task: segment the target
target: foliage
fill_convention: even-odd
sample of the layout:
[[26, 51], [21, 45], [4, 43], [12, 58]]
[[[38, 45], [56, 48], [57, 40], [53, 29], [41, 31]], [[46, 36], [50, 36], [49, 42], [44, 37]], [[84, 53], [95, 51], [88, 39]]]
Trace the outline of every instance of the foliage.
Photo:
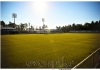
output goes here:
[[4, 21], [0, 21], [0, 23], [1, 27], [5, 27], [5, 22]]
[[95, 30], [100, 31], [100, 20], [98, 21], [94, 21], [96, 22], [92, 21], [91, 23], [86, 22], [84, 25], [80, 24], [77, 24], [73, 23], [72, 25], [64, 26], [60, 27], [62, 26], [56, 26], [56, 28], [59, 32], [63, 31], [61, 32], [69, 32], [71, 30], [91, 30], [91, 31]]

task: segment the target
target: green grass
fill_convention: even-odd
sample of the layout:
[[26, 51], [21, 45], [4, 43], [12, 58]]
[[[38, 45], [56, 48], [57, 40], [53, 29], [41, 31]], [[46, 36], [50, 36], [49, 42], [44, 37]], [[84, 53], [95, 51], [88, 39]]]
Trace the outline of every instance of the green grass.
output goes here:
[[[4, 68], [37, 68], [49, 68], [53, 67], [57, 68], [62, 67], [66, 67], [71, 68], [77, 64], [93, 52], [98, 48], [100, 47], [100, 34], [86, 33], [68, 33], [64, 34], [24, 34], [8, 35], [2, 35], [1, 38], [1, 67]], [[51, 60], [53, 64], [53, 60], [54, 62], [54, 66], [50, 66], [50, 64]], [[62, 62], [66, 63], [67, 64], [66, 66], [62, 66]], [[43, 61], [48, 63], [44, 65], [43, 65]], [[68, 64], [69, 63], [71, 62], [74, 61], [72, 65]], [[56, 64], [57, 61], [59, 61], [61, 62]], [[34, 62], [35, 60], [35, 64]], [[39, 63], [40, 61], [40, 65]]]

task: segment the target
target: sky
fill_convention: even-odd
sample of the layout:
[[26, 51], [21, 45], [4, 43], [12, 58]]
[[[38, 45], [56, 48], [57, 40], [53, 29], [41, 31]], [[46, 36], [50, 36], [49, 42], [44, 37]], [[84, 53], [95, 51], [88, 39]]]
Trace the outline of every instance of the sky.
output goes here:
[[14, 22], [14, 18], [12, 18], [12, 13], [16, 13], [17, 15], [17, 19], [16, 17], [15, 22], [16, 24], [25, 23], [29, 23], [36, 28], [37, 27], [41, 26], [43, 25], [42, 18], [46, 18], [45, 19], [44, 25], [45, 24], [47, 25], [49, 29], [53, 29], [57, 27], [55, 26], [63, 26], [73, 24], [73, 23], [78, 24], [84, 24], [86, 22], [96, 21], [100, 20], [100, 2], [90, 2], [86, 1], [82, 2], [81, 0], [81, 2], [77, 1], [49, 1], [42, 2], [28, 1], [11, 1], [13, 2], [9, 1], [10, 2], [5, 1], [3, 2], [2, 0], [1, 5], [1, 20], [2, 20], [7, 24], [10, 22], [8, 21]]

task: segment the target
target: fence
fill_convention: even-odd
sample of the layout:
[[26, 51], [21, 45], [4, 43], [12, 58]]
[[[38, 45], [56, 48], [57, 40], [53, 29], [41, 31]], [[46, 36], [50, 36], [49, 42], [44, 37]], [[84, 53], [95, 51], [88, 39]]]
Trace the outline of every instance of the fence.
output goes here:
[[75, 68], [95, 68], [97, 64], [100, 59], [100, 48], [98, 49], [86, 58], [74, 67], [73, 66], [73, 70]]
[[73, 33], [100, 33], [100, 31], [98, 30], [71, 30], [68, 32]]

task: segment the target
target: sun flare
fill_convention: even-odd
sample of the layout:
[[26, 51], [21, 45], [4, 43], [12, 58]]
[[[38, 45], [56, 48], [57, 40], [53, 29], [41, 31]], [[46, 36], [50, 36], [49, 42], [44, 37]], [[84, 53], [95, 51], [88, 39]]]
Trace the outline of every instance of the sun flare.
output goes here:
[[42, 14], [46, 12], [47, 6], [46, 2], [42, 1], [37, 1], [33, 3], [33, 7], [36, 12], [40, 14]]

